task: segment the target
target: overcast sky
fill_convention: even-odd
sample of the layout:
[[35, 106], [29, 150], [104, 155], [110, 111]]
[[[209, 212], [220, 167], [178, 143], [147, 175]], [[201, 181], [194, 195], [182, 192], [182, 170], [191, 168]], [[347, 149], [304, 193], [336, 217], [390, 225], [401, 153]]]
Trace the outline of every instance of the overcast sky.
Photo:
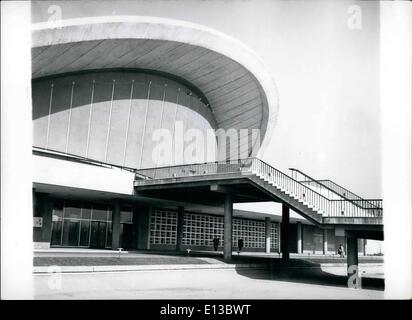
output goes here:
[[[331, 179], [364, 197], [381, 198], [381, 163], [379, 89], [379, 1], [270, 1], [144, 1], [34, 2], [32, 6], [33, 22], [45, 21], [50, 15], [46, 9], [52, 4], [58, 4], [62, 9], [62, 19], [91, 16], [112, 15], [136, 15], [164, 17], [189, 21], [216, 29], [240, 40], [264, 59], [278, 86], [280, 105], [278, 120], [272, 139], [262, 159], [283, 171], [294, 166], [317, 178]], [[350, 29], [347, 24], [351, 14], [347, 11], [354, 3], [362, 9], [362, 29]]]

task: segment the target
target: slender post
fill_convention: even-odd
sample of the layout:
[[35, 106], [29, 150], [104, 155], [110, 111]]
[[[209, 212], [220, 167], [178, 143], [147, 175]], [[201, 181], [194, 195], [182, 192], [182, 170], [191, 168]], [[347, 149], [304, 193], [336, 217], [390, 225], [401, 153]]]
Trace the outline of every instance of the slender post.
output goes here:
[[284, 204], [282, 204], [282, 210], [281, 239], [281, 247], [282, 257], [283, 261], [288, 261], [289, 259], [289, 247], [288, 249], [289, 235], [288, 229], [289, 223], [289, 207], [288, 207]]
[[271, 251], [271, 224], [270, 219], [271, 218], [267, 217], [265, 219], [265, 230], [266, 244], [265, 249], [266, 253], [270, 253]]
[[347, 262], [348, 286], [352, 288], [360, 288], [361, 284], [358, 268], [358, 242], [356, 237], [349, 236], [347, 239]]
[[112, 221], [112, 250], [117, 250], [120, 246], [120, 204], [119, 200], [116, 199], [114, 202], [114, 207]]
[[323, 255], [326, 255], [327, 253], [328, 248], [327, 237], [327, 229], [323, 229]]
[[225, 196], [224, 211], [224, 259], [227, 260], [231, 260], [232, 256], [232, 230], [233, 208], [233, 204], [232, 197], [230, 194], [226, 194]]
[[301, 222], [298, 222], [297, 225], [297, 250], [298, 254], [302, 254], [303, 250], [302, 249], [302, 226]]

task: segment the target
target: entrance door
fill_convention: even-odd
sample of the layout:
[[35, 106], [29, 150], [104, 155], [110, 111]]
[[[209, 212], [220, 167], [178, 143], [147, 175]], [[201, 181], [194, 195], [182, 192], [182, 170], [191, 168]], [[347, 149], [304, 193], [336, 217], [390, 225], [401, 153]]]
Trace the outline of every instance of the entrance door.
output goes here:
[[134, 243], [134, 239], [136, 239], [133, 228], [134, 226], [131, 224], [121, 224], [121, 247], [125, 249], [135, 249]]
[[105, 248], [106, 236], [106, 228], [107, 222], [93, 221], [91, 223], [90, 247], [91, 248], [96, 248], [103, 249]]

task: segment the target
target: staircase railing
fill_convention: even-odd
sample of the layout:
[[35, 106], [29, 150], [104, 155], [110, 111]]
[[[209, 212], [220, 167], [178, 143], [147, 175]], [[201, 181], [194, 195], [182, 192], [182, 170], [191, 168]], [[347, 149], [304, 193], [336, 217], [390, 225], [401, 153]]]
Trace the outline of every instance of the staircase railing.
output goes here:
[[366, 209], [382, 209], [382, 199], [365, 199], [359, 196], [345, 188], [330, 180], [317, 180], [298, 169], [290, 168], [293, 177], [293, 172], [297, 173], [303, 176], [305, 180], [300, 182], [307, 185], [311, 185], [326, 189], [334, 194], [339, 196], [340, 199], [330, 199], [333, 200], [346, 200], [351, 202], [357, 206]]
[[378, 208], [362, 208], [353, 204], [349, 201], [331, 200], [322, 195], [284, 173], [276, 169], [265, 162], [257, 158], [247, 158], [239, 160], [223, 161], [163, 167], [136, 170], [137, 184], [141, 184], [152, 183], [146, 180], [170, 179], [193, 176], [198, 176], [241, 173], [241, 174], [250, 173], [255, 174], [288, 195], [296, 200], [300, 201], [320, 214], [324, 216], [335, 217], [382, 217], [382, 209]]
[[300, 199], [308, 206], [314, 209], [324, 216], [335, 217], [382, 217], [382, 208], [363, 208], [353, 204], [349, 201], [341, 200], [331, 200], [296, 180], [259, 159], [254, 158], [251, 169], [263, 178], [269, 182], [271, 182], [276, 186], [296, 199]]

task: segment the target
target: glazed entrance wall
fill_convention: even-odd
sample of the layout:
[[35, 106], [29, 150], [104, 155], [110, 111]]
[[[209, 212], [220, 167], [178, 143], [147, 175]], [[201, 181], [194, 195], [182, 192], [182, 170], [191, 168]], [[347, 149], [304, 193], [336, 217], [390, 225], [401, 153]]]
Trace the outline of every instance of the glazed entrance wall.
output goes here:
[[[105, 248], [111, 248], [112, 240], [112, 224], [113, 208], [109, 205], [75, 201], [59, 200], [54, 200], [52, 215], [52, 224], [51, 241], [50, 245], [53, 247], [80, 247], [104, 249]], [[126, 247], [131, 245], [130, 241], [132, 230], [132, 208], [122, 207], [120, 217], [120, 233], [121, 245]]]

